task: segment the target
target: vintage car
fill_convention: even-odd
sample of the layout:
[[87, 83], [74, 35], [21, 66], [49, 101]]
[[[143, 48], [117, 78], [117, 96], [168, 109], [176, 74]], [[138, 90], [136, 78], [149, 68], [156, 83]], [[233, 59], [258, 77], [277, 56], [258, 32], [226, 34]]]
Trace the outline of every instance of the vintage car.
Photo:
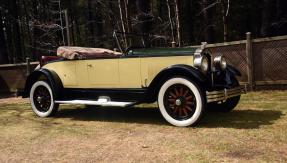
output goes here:
[[128, 107], [143, 103], [152, 103], [157, 102], [160, 111], [163, 117], [171, 124], [177, 126], [189, 126], [197, 124], [206, 109], [217, 111], [231, 111], [238, 103], [240, 99], [240, 95], [245, 92], [245, 87], [240, 85], [235, 76], [241, 76], [240, 72], [228, 64], [223, 56], [212, 57], [211, 52], [204, 46], [199, 47], [171, 48], [131, 48], [124, 53], [121, 53], [106, 49], [94, 48], [66, 47], [60, 47], [57, 52], [58, 56], [51, 57], [42, 57], [39, 66], [28, 76], [23, 94], [24, 99], [29, 96], [33, 112], [40, 117], [47, 117], [55, 114], [60, 104], [78, 104], [108, 106]]

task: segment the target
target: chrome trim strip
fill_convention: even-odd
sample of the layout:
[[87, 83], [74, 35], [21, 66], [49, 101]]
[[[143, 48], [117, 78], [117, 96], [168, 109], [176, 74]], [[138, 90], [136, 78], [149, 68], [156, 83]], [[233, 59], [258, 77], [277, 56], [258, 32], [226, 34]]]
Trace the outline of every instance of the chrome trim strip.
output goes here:
[[122, 102], [108, 101], [104, 99], [99, 99], [98, 101], [88, 100], [78, 100], [62, 101], [55, 101], [55, 103], [60, 104], [79, 104], [92, 105], [107, 106], [111, 106], [126, 107], [134, 104], [136, 102]]
[[245, 94], [246, 92], [246, 86], [240, 86], [235, 88], [229, 89], [224, 89], [219, 91], [215, 91], [209, 92], [207, 90], [206, 95], [207, 103], [219, 101], [226, 100], [229, 98], [241, 95], [241, 94]]

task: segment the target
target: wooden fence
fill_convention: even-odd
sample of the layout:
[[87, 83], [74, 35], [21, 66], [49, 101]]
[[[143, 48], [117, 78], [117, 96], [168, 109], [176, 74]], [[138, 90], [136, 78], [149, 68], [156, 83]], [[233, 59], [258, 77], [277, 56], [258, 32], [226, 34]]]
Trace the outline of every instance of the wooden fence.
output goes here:
[[246, 40], [222, 43], [212, 44], [208, 44], [207, 46], [212, 52], [214, 56], [222, 54], [227, 58], [227, 62], [239, 69], [242, 75], [239, 79], [242, 84], [248, 84], [251, 90], [272, 89], [287, 89], [287, 36], [272, 37], [268, 38], [252, 39], [251, 37], [251, 33], [246, 33]]
[[38, 64], [37, 62], [32, 62], [30, 65], [30, 67], [27, 66], [27, 63], [16, 64], [12, 64], [0, 65], [0, 93], [3, 94], [12, 93], [16, 93], [18, 88], [24, 88], [25, 83], [27, 75], [29, 74], [30, 69], [34, 69]]
[[[287, 89], [287, 36], [273, 37], [269, 38], [253, 39], [251, 38], [251, 34], [247, 32], [247, 39], [245, 40], [231, 42], [212, 44], [208, 44], [207, 46], [212, 52], [214, 56], [222, 54], [227, 58], [227, 62], [239, 69], [242, 75], [239, 79], [242, 84], [248, 84], [251, 90], [268, 89]], [[29, 71], [35, 68], [38, 63], [34, 61], [29, 68], [26, 63], [18, 64], [0, 65], [0, 93], [16, 92], [18, 88], [23, 88], [25, 83], [26, 78]]]

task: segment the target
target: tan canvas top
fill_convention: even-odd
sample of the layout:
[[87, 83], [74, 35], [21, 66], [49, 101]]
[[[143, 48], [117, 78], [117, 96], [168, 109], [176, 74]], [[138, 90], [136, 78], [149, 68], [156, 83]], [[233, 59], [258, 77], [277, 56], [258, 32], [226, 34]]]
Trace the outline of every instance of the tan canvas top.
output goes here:
[[65, 46], [61, 46], [63, 47], [59, 47], [57, 51], [57, 56], [63, 57], [71, 60], [76, 59], [82, 59], [93, 58], [97, 58], [114, 57], [122, 55], [122, 53], [121, 53], [107, 49], [99, 48], [93, 48], [79, 47]]

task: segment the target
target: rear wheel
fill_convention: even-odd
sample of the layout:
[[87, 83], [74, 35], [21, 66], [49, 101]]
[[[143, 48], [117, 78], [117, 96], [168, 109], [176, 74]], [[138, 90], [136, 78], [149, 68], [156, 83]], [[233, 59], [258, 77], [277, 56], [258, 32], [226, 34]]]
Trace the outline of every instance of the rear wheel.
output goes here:
[[32, 108], [33, 111], [37, 116], [42, 117], [48, 117], [53, 115], [57, 112], [59, 105], [57, 104], [55, 104], [52, 90], [49, 84], [44, 81], [38, 81], [34, 83], [30, 91], [30, 101]]
[[158, 97], [158, 103], [160, 111], [164, 118], [170, 123], [175, 126], [184, 127], [194, 125], [199, 121], [204, 111], [205, 99], [201, 90], [195, 83], [185, 78], [178, 77], [176, 78], [172, 78], [166, 81], [162, 86], [159, 92]]

